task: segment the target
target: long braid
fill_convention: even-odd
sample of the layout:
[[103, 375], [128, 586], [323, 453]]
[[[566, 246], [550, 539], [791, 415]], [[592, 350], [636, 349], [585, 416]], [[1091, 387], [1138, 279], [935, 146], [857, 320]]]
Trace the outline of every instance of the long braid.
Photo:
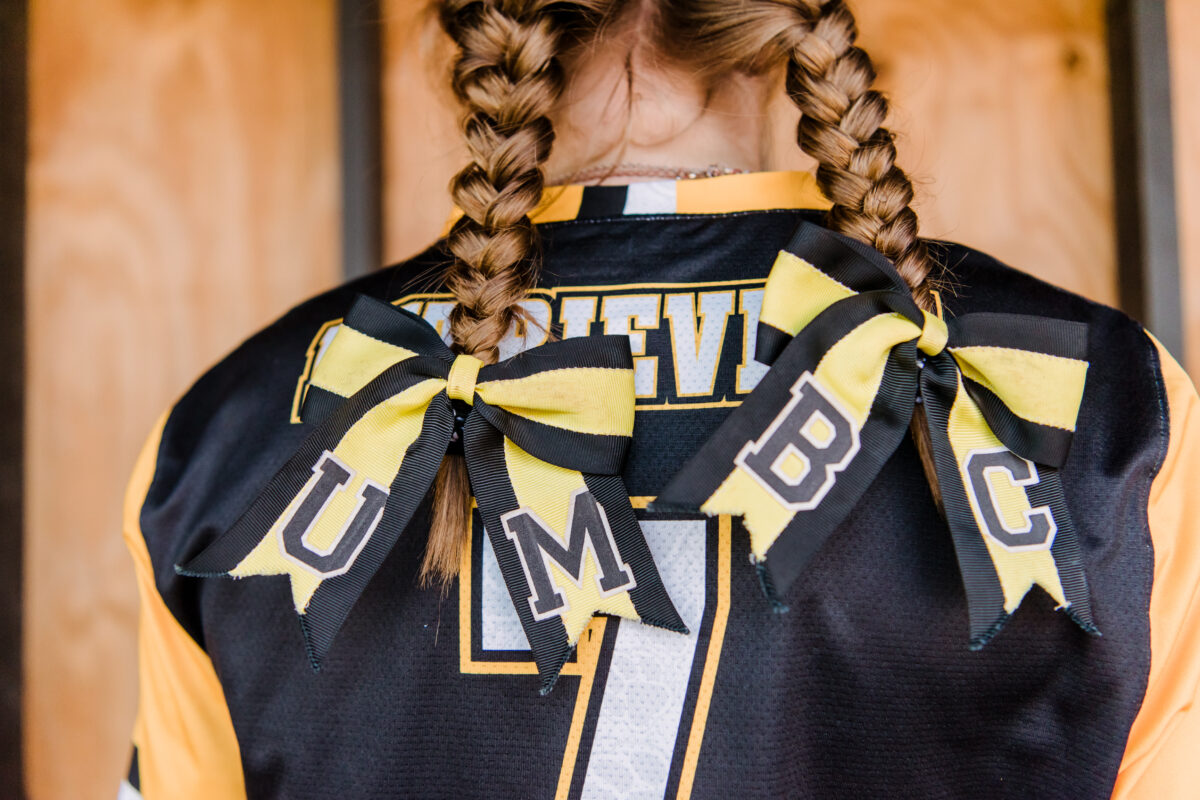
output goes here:
[[[930, 290], [931, 262], [926, 243], [918, 235], [918, 219], [911, 206], [914, 193], [910, 179], [895, 163], [897, 155], [892, 133], [883, 126], [890, 108], [885, 96], [872, 88], [877, 75], [867, 52], [856, 46], [857, 24], [844, 0], [817, 0], [799, 3], [810, 16], [810, 31], [793, 44], [787, 65], [786, 87], [790, 98], [803, 114], [797, 130], [799, 146], [819, 161], [817, 177], [822, 190], [834, 204], [827, 217], [830, 228], [871, 245], [890, 259], [909, 287], [918, 306], [932, 312], [934, 304]], [[910, 428], [924, 471], [937, 505], [941, 508], [941, 496], [923, 407], [916, 406]]]
[[[454, 259], [446, 275], [446, 286], [457, 302], [449, 318], [453, 349], [492, 364], [497, 360], [500, 341], [522, 320], [521, 302], [537, 279], [539, 250], [537, 233], [528, 215], [540, 201], [543, 185], [542, 168], [550, 152], [554, 136], [548, 113], [563, 91], [564, 79], [558, 60], [561, 44], [572, 18], [589, 9], [587, 3], [558, 0], [444, 0], [440, 5], [440, 23], [459, 48], [451, 79], [454, 92], [466, 111], [461, 124], [471, 160], [451, 182], [452, 197], [463, 214], [445, 242]], [[471, 491], [463, 457], [447, 455], [435, 483], [433, 521], [421, 573], [422, 581], [447, 583], [458, 572], [461, 552], [471, 520]]]
[[558, 37], [542, 3], [472, 0], [454, 0], [443, 4], [442, 23], [461, 49], [454, 66], [452, 88], [467, 110], [461, 125], [472, 161], [452, 180], [451, 193], [463, 216], [448, 237], [447, 246], [455, 258], [447, 277], [447, 287], [458, 301], [449, 318], [454, 349], [494, 363], [499, 343], [519, 316], [519, 303], [536, 280], [536, 233], [528, 215], [540, 200], [543, 183], [541, 167], [549, 153], [554, 134], [547, 113], [562, 91], [563, 79], [556, 57]]
[[889, 108], [886, 98], [872, 87], [877, 76], [869, 56], [854, 44], [858, 34], [855, 19], [843, 0], [797, 3], [810, 30], [793, 44], [787, 66], [787, 93], [802, 113], [797, 135], [800, 147], [819, 161], [817, 176], [822, 189], [834, 204], [827, 219], [831, 228], [873, 246], [891, 260], [910, 287], [918, 304], [932, 311], [928, 282], [931, 270], [928, 249], [918, 235], [917, 216], [911, 207], [914, 188], [905, 173], [896, 164], [896, 150], [891, 132], [883, 127]]
[[[892, 261], [919, 306], [932, 312], [932, 261], [926, 244], [919, 236], [911, 181], [897, 165], [893, 134], [883, 126], [889, 110], [887, 99], [872, 87], [877, 77], [868, 54], [856, 45], [857, 29], [854, 16], [843, 0], [662, 0], [664, 13], [660, 34], [664, 48], [669, 38], [693, 53], [703, 53], [715, 72], [735, 67], [752, 72], [765, 72], [785, 61], [787, 95], [802, 113], [797, 135], [799, 147], [818, 161], [817, 178], [824, 194], [834, 203], [826, 218], [829, 228], [875, 247]], [[911, 431], [936, 502], [941, 500], [922, 406], [916, 407]]]
[[[716, 77], [732, 68], [761, 73], [785, 62], [787, 95], [802, 112], [797, 139], [802, 149], [818, 160], [818, 182], [833, 204], [827, 222], [830, 228], [875, 247], [893, 262], [921, 307], [932, 310], [930, 288], [931, 258], [919, 235], [911, 182], [897, 165], [893, 136], [883, 125], [889, 109], [886, 99], [872, 88], [876, 75], [867, 54], [856, 46], [855, 18], [842, 0], [439, 0], [441, 24], [459, 48], [451, 85], [466, 111], [462, 126], [472, 161], [454, 178], [450, 191], [463, 216], [448, 235], [447, 246], [454, 258], [445, 283], [458, 301], [449, 318], [454, 349], [493, 363], [501, 340], [523, 317], [520, 304], [536, 280], [540, 245], [529, 215], [541, 199], [544, 167], [554, 136], [548, 115], [565, 87], [559, 59], [571, 33], [596, 32], [623, 10], [651, 8], [662, 51]], [[470, 487], [462, 457], [447, 455], [435, 485], [434, 516], [421, 579], [446, 582], [457, 573], [470, 517]], [[937, 495], [927, 434], [919, 423], [919, 407], [913, 430], [931, 485]]]
[[697, 63], [715, 78], [733, 68], [761, 74], [785, 62], [787, 95], [802, 113], [797, 136], [799, 147], [818, 161], [817, 181], [833, 205], [826, 222], [830, 228], [872, 246], [891, 259], [923, 308], [933, 310], [928, 286], [931, 262], [926, 245], [919, 237], [911, 182], [897, 164], [892, 133], [882, 126], [888, 113], [887, 98], [872, 88], [876, 77], [869, 55], [855, 45], [857, 30], [854, 16], [843, 0], [661, 0], [660, 47], [703, 56]]
[[[934, 304], [930, 289], [932, 266], [927, 244], [918, 236], [918, 218], [911, 206], [914, 194], [910, 179], [897, 165], [893, 134], [883, 126], [890, 108], [887, 99], [872, 87], [877, 77], [868, 53], [856, 46], [857, 28], [855, 18], [843, 0], [813, 0], [796, 4], [808, 15], [809, 31], [792, 44], [786, 69], [786, 85], [789, 98], [803, 113], [798, 128], [798, 143], [803, 150], [818, 160], [817, 181], [833, 205], [827, 217], [830, 228], [871, 245], [891, 260], [920, 307], [932, 312]], [[940, 509], [941, 497], [923, 406], [914, 408], [911, 430], [928, 483]]]

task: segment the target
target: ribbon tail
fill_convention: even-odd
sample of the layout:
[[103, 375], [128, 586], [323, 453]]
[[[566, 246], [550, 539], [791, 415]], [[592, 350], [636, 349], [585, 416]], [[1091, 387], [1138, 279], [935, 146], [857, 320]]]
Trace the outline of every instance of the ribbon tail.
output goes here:
[[1024, 459], [1005, 448], [988, 427], [980, 410], [963, 387], [959, 373], [949, 358], [932, 358], [922, 375], [922, 390], [937, 475], [967, 599], [971, 650], [982, 649], [1001, 631], [1033, 585], [1041, 586], [1085, 633], [1100, 635], [1091, 617], [1090, 599], [1078, 541], [1056, 470]]
[[599, 475], [583, 473], [586, 485], [604, 510], [620, 557], [631, 569], [636, 585], [628, 591], [638, 617], [643, 623], [686, 635], [689, 630], [668, 595], [646, 540], [631, 504], [627, 488], [619, 475]]
[[585, 474], [541, 461], [518, 448], [481, 415], [470, 415], [464, 430], [468, 470], [482, 520], [539, 672], [541, 694], [550, 693], [581, 635], [595, 613], [614, 614], [683, 633], [688, 631], [666, 592], [619, 476]]
[[[781, 598], [863, 495], [907, 433], [917, 386], [914, 343], [909, 341], [891, 346], [863, 382], [878, 386], [874, 394], [851, 397], [835, 388], [858, 381], [857, 360], [838, 363], [855, 365], [844, 374], [818, 368], [828, 344], [803, 335], [792, 341], [749, 398], [728, 417], [697, 455], [675, 475], [650, 507], [655, 510], [698, 509], [706, 513], [740, 515], [748, 531], [761, 585], [776, 611], [786, 607]], [[834, 342], [848, 336], [873, 334], [862, 315], [840, 321], [841, 327], [833, 329]], [[801, 478], [788, 480], [788, 452], [802, 453], [806, 466]], [[828, 428], [829, 440], [815, 444], [805, 431], [817, 420]]]
[[1056, 567], [1064, 601], [1059, 608], [1083, 630], [1089, 634], [1097, 636], [1101, 634], [1093, 619], [1090, 598], [1090, 594], [1077, 533], [1068, 509], [1058, 470], [1037, 463], [1036, 468], [1038, 482], [1029, 487], [1028, 494], [1032, 506], [1036, 508], [1048, 508], [1057, 526], [1054, 542], [1050, 551]]
[[[398, 464], [387, 491], [364, 475], [358, 475], [338, 456], [351, 428], [364, 412], [351, 401], [324, 420], [273, 478], [237, 522], [193, 558], [175, 567], [178, 574], [200, 577], [239, 577], [285, 574], [291, 578], [293, 602], [301, 624], [311, 665], [317, 670], [350, 611], [410, 521], [431, 486], [453, 431], [453, 411], [443, 391], [432, 396], [415, 432], [403, 444], [403, 458], [393, 456]], [[308, 539], [321, 524], [335, 525], [336, 536], [322, 548]], [[345, 490], [356, 486], [355, 496]], [[344, 504], [334, 514], [336, 502]], [[337, 519], [326, 523], [326, 515]]]
[[423, 421], [421, 433], [404, 454], [403, 462], [389, 489], [389, 497], [375, 535], [368, 542], [355, 561], [354, 568], [343, 575], [326, 580], [313, 596], [302, 619], [311, 660], [317, 664], [324, 658], [353, 607], [411, 521], [422, 501], [429, 493], [453, 432], [453, 409], [443, 392], [433, 398]]

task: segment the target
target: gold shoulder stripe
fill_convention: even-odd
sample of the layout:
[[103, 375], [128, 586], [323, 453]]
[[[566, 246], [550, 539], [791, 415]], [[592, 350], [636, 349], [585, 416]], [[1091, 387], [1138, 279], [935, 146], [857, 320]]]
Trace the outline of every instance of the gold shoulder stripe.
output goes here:
[[807, 172], [797, 171], [775, 171], [721, 176], [705, 179], [681, 181], [677, 183], [677, 214], [713, 214], [776, 209], [803, 209], [828, 210], [832, 205], [819, 189], [815, 176]]

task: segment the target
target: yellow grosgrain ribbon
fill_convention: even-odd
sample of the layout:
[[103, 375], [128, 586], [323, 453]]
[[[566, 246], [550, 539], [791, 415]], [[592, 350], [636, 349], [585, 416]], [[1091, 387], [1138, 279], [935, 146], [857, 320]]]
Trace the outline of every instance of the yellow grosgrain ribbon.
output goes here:
[[808, 325], [817, 315], [836, 302], [857, 295], [857, 291], [840, 282], [805, 259], [784, 249], [779, 253], [769, 274], [764, 294], [760, 322], [793, 336]]
[[543, 693], [549, 690], [594, 613], [607, 613], [681, 632], [687, 631], [661, 581], [620, 476], [634, 421], [634, 370], [627, 337], [611, 336], [548, 343], [491, 366], [470, 355], [452, 353], [432, 329], [415, 314], [360, 296], [316, 362], [304, 402], [303, 421], [315, 424], [298, 450], [276, 474], [237, 523], [179, 570], [200, 577], [287, 574], [314, 666], [323, 656], [367, 583], [418, 510], [451, 446], [461, 448], [480, 515], [540, 673]]
[[772, 369], [692, 460], [662, 489], [655, 506], [742, 515], [766, 594], [775, 600], [850, 511], [905, 437], [916, 404], [922, 405], [945, 511], [967, 588], [972, 646], [983, 646], [1017, 607], [1031, 586], [1040, 584], [1084, 629], [1095, 633], [1080, 552], [1057, 471], [1065, 461], [1083, 397], [1087, 368], [1087, 330], [1080, 323], [1011, 314], [973, 313], [947, 320], [938, 294], [935, 313], [920, 309], [893, 265], [873, 249], [806, 222], [777, 259], [766, 284], [755, 354]]
[[[353, 465], [353, 475], [340, 491], [332, 496], [323, 514], [317, 517], [305, 540], [311, 547], [321, 550], [332, 550], [344, 532], [346, 521], [353, 518], [364, 486], [373, 485], [385, 490], [391, 483], [400, 465], [400, 458], [421, 433], [423, 418], [431, 400], [444, 387], [445, 381], [430, 379], [419, 383], [373, 407], [355, 422], [330, 452], [341, 465]], [[304, 615], [317, 588], [330, 576], [312, 570], [290, 558], [280, 544], [283, 530], [295, 514], [306, 493], [300, 492], [271, 526], [267, 534], [228, 574], [238, 578], [254, 575], [290, 575], [293, 601], [296, 612]], [[315, 470], [306, 488], [311, 489], [320, 478], [320, 473]]]
[[[479, 374], [484, 365], [479, 359], [463, 354], [456, 356], [444, 385], [449, 397], [471, 403], [476, 394], [487, 403], [532, 421], [578, 433], [631, 437], [635, 418], [634, 374], [631, 370], [585, 367], [565, 367], [515, 378], [478, 381]], [[414, 355], [411, 351], [372, 338], [343, 324], [314, 368], [311, 384], [342, 397], [350, 397], [369, 381], [367, 373], [374, 371], [370, 378]]]
[[924, 322], [917, 344], [917, 349], [928, 355], [936, 355], [945, 349], [949, 336], [948, 328], [946, 324], [940, 317], [923, 310]]
[[460, 400], [472, 404], [474, 397], [478, 375], [483, 362], [477, 358], [464, 354], [459, 354], [451, 367], [446, 387], [447, 395], [452, 399]]

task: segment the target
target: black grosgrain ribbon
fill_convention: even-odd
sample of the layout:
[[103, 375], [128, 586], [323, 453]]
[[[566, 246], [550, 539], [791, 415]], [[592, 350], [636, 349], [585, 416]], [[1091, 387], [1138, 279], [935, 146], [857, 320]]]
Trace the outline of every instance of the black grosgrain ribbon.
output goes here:
[[627, 336], [575, 338], [538, 346], [492, 366], [466, 355], [456, 356], [422, 318], [383, 302], [360, 295], [315, 366], [301, 417], [317, 425], [235, 524], [177, 571], [198, 577], [288, 574], [313, 667], [318, 666], [357, 600], [427, 495], [445, 453], [460, 437], [473, 490], [485, 528], [538, 667], [543, 693], [549, 691], [594, 612], [614, 614], [680, 632], [687, 630], [667, 594], [635, 516], [620, 474], [631, 439], [634, 415], [633, 366]]
[[892, 264], [874, 249], [806, 222], [778, 257], [766, 285], [755, 356], [772, 367], [752, 393], [662, 491], [652, 507], [743, 515], [764, 588], [775, 602], [856, 504], [905, 436], [917, 404], [923, 404], [939, 485], [967, 596], [972, 650], [984, 646], [1002, 627], [1034, 584], [1041, 585], [1082, 629], [1096, 634], [1077, 537], [1067, 508], [1058, 471], [1067, 457], [1086, 378], [1087, 329], [1085, 324], [1016, 314], [972, 313], [946, 321], [919, 308]]

